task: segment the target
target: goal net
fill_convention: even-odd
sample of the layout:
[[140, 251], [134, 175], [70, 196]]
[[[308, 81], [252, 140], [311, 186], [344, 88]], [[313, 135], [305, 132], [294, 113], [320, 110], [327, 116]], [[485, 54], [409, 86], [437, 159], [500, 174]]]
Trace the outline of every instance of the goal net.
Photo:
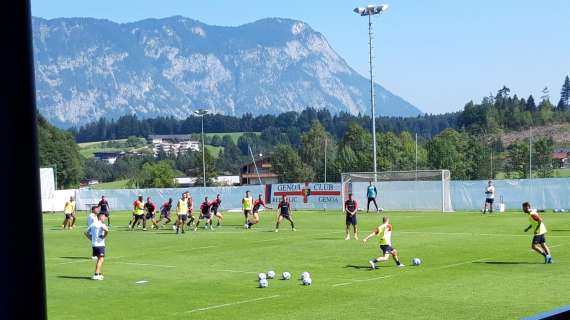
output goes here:
[[[385, 210], [420, 211], [436, 211], [449, 212], [453, 211], [451, 201], [450, 174], [450, 170], [424, 170], [420, 171], [388, 171], [375, 173], [371, 172], [341, 173], [342, 193], [342, 204], [348, 198], [348, 194], [352, 193], [354, 199], [358, 202], [361, 209], [366, 211], [368, 196], [367, 192], [370, 182], [376, 187], [377, 192], [376, 201], [379, 207]], [[371, 210], [375, 209], [374, 204], [370, 202]]]

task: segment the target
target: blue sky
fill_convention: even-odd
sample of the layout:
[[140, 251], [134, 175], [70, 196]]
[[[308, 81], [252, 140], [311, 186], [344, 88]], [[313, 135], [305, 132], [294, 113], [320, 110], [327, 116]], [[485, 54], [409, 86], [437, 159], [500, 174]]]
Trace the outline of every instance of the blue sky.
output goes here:
[[[549, 87], [553, 103], [557, 103], [563, 79], [570, 71], [570, 0], [529, 1], [525, 0], [489, 0], [469, 1], [447, 0], [385, 0], [391, 9], [381, 16], [375, 18], [375, 77], [379, 83], [429, 113], [438, 113], [460, 110], [468, 100], [480, 101], [482, 97], [495, 92], [503, 85], [510, 87], [513, 92], [525, 97], [532, 93], [537, 98], [545, 86]], [[368, 72], [367, 55], [367, 20], [351, 12], [354, 7], [366, 5], [367, 1], [339, 0], [289, 0], [285, 1], [235, 0], [108, 0], [88, 1], [66, 0], [32, 0], [32, 15], [46, 18], [65, 17], [89, 17], [104, 18], [118, 22], [127, 22], [152, 17], [157, 18], [175, 15], [183, 15], [209, 24], [235, 26], [268, 17], [285, 17], [304, 21], [325, 35], [333, 47], [357, 71], [366, 76]]]

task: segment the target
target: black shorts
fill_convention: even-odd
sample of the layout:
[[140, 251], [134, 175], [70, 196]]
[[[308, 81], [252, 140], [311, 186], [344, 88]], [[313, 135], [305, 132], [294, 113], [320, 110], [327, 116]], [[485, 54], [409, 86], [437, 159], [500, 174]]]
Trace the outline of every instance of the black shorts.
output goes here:
[[391, 254], [394, 249], [392, 246], [388, 245], [380, 245], [380, 250], [383, 252], [384, 256], [386, 254]]
[[155, 213], [147, 213], [145, 217], [147, 219], [151, 219], [155, 217]]
[[92, 256], [97, 257], [104, 257], [105, 255], [105, 247], [92, 247]]
[[532, 240], [532, 244], [544, 244], [546, 241], [544, 234], [540, 235], [535, 235]]
[[354, 215], [348, 215], [347, 213], [346, 218], [346, 224], [349, 225], [357, 225], [357, 219], [356, 214]]
[[285, 214], [281, 213], [279, 216], [283, 217], [285, 219], [290, 219], [290, 215], [289, 213]]
[[108, 212], [102, 212], [104, 211], [100, 212], [105, 215], [107, 217], [109, 217], [110, 213], [111, 212], [106, 211]]
[[374, 197], [368, 197], [368, 203], [373, 202], [377, 201], [376, 200], [376, 198]]
[[168, 211], [161, 211], [161, 218], [170, 218], [170, 212]]
[[486, 203], [488, 203], [492, 205], [494, 203], [494, 199], [491, 199], [487, 198], [486, 201]]
[[218, 215], [218, 208], [212, 207], [212, 209], [211, 209], [213, 214], [216, 215]]
[[186, 221], [188, 217], [188, 215], [178, 215], [178, 219], [182, 221]]
[[200, 219], [209, 219], [207, 220], [211, 219], [211, 215], [209, 214], [201, 214], [199, 218]]
[[73, 215], [71, 214], [65, 214], [65, 218], [68, 219], [72, 219]]
[[244, 215], [247, 215], [252, 214], [252, 211], [248, 209], [244, 210], [243, 211]]

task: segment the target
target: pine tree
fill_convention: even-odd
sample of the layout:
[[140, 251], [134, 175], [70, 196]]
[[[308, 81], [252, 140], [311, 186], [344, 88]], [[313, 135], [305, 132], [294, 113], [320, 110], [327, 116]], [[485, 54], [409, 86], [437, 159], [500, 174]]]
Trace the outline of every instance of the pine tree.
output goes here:
[[567, 75], [561, 90], [561, 96], [560, 100], [558, 104], [558, 110], [561, 111], [570, 111], [570, 79]]
[[537, 107], [533, 96], [531, 95], [530, 95], [527, 100], [526, 103], [526, 111], [532, 112], [536, 112], [537, 111]]

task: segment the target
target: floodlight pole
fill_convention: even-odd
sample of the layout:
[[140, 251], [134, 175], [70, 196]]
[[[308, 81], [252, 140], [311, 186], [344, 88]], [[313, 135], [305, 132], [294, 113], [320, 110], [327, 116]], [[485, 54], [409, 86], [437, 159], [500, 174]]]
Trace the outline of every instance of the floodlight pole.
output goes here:
[[375, 100], [374, 80], [373, 73], [373, 47], [372, 42], [373, 38], [372, 19], [372, 15], [378, 14], [388, 9], [388, 5], [382, 5], [376, 6], [370, 5], [365, 8], [358, 8], [354, 9], [354, 12], [362, 16], [368, 15], [369, 39], [369, 60], [370, 82], [370, 89], [371, 111], [372, 120], [373, 150], [373, 161], [374, 177], [374, 181], [377, 182], [377, 153], [376, 130]]
[[194, 111], [194, 114], [201, 117], [201, 129], [202, 147], [203, 177], [203, 186], [205, 189], [206, 185], [206, 176], [205, 155], [205, 148], [204, 127], [204, 116], [209, 113], [207, 112], [209, 111], [202, 109], [198, 109], [200, 110]]
[[372, 41], [373, 37], [372, 24], [372, 13], [368, 14], [369, 22], [369, 60], [370, 78], [371, 106], [372, 124], [373, 146], [373, 157], [374, 177], [374, 181], [377, 182], [377, 154], [376, 129], [375, 104], [375, 96], [373, 74], [373, 59], [372, 48], [373, 50]]

